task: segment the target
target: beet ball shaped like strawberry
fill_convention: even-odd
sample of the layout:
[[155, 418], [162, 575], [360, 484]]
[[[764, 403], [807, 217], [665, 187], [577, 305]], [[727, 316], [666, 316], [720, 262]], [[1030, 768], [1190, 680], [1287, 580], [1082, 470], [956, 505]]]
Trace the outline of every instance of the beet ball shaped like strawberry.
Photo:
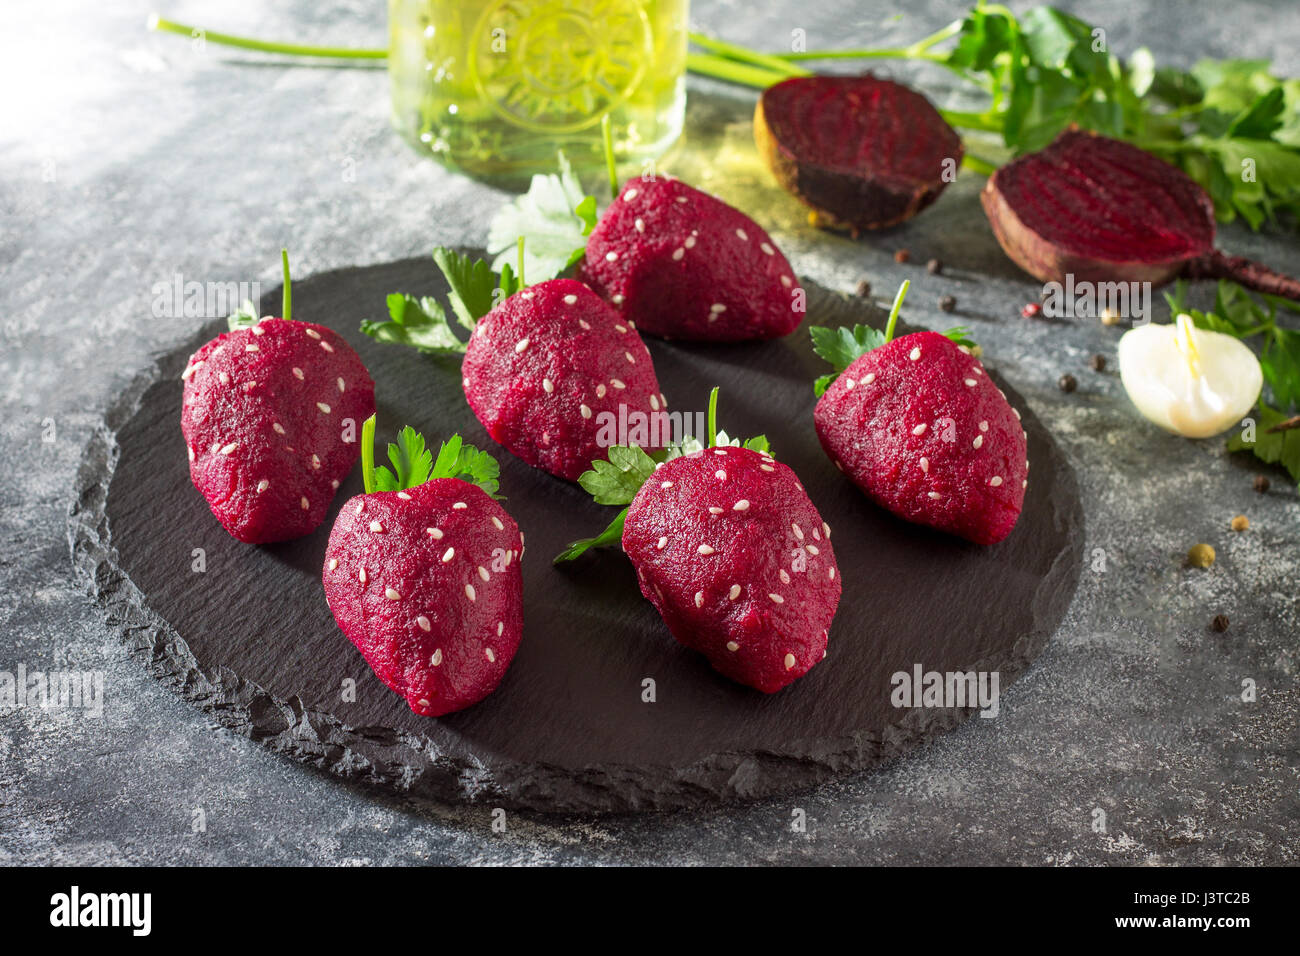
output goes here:
[[523, 552], [523, 536], [509, 514], [491, 496], [497, 488], [497, 466], [491, 457], [454, 437], [443, 444], [435, 461], [426, 449], [423, 438], [408, 427], [388, 450], [395, 470], [372, 467], [374, 421], [366, 422], [362, 440], [367, 493], [350, 499], [342, 507], [330, 535], [323, 572], [324, 593], [337, 623], [382, 681], [405, 698], [413, 712], [430, 717], [461, 710], [485, 698], [498, 686], [516, 651], [522, 634], [522, 581], [519, 562]]
[[1011, 532], [1021, 511], [1027, 484], [1026, 436], [1017, 413], [966, 345], [948, 336], [964, 340], [959, 329], [944, 335], [927, 331], [891, 338], [907, 283], [903, 283], [885, 334], [860, 326], [853, 330], [813, 329], [815, 349], [842, 371], [818, 381], [824, 391], [815, 409], [815, 427], [826, 453], [870, 498], [899, 517], [987, 545], [1001, 541]]
[[705, 655], [715, 669], [731, 679], [770, 694], [800, 678], [825, 656], [829, 630], [841, 596], [841, 583], [830, 539], [830, 531], [792, 470], [773, 459], [761, 437], [742, 446], [722, 444], [688, 452], [658, 465], [637, 449], [617, 448], [582, 479], [599, 503], [631, 503], [602, 536], [576, 543], [556, 560], [572, 559], [592, 545], [620, 543], [636, 569], [641, 589], [680, 643]]
[[603, 457], [620, 420], [648, 421], [667, 409], [648, 349], [632, 325], [585, 285], [569, 278], [545, 281], [519, 291], [481, 318], [470, 337], [463, 366], [463, 386], [470, 406], [491, 437], [524, 462], [568, 480], [576, 480], [596, 458]]
[[668, 338], [724, 342], [767, 339], [788, 335], [804, 317], [804, 296], [792, 267], [763, 229], [740, 211], [675, 179], [641, 177], [628, 182], [589, 237], [580, 277], [643, 332]]
[[287, 254], [285, 258], [283, 318], [258, 318], [244, 309], [231, 318], [231, 329], [199, 348], [185, 368], [181, 426], [188, 448], [191, 478], [219, 521], [234, 538], [249, 543], [268, 543], [306, 536], [324, 520], [337, 488], [357, 460], [356, 428], [375, 410], [374, 384], [361, 360], [341, 336], [324, 326], [292, 320]]

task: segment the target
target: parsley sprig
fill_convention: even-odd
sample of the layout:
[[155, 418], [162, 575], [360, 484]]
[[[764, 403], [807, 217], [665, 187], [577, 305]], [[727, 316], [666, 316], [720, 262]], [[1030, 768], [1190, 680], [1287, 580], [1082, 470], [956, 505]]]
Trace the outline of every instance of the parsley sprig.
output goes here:
[[398, 443], [389, 443], [387, 450], [392, 469], [374, 464], [375, 415], [371, 415], [363, 424], [361, 450], [364, 488], [367, 494], [383, 491], [397, 491], [411, 489], [434, 479], [453, 478], [475, 485], [494, 497], [499, 487], [499, 465], [490, 454], [464, 442], [459, 435], [454, 435], [441, 444], [436, 459], [427, 448], [424, 437], [408, 425], [398, 434]]
[[618, 514], [599, 535], [573, 542], [555, 558], [553, 563], [558, 564], [573, 560], [592, 548], [620, 544], [628, 507], [644, 484], [663, 462], [714, 447], [740, 447], [771, 454], [770, 444], [763, 434], [744, 441], [732, 438], [715, 426], [719, 389], [715, 386], [710, 395], [705, 442], [689, 436], [654, 457], [638, 447], [614, 446], [608, 450], [607, 459], [592, 461], [592, 468], [579, 477], [578, 482], [597, 504], [623, 506]]
[[[814, 383], [815, 395], [820, 398], [835, 379], [859, 357], [887, 343], [893, 339], [902, 304], [910, 285], [910, 280], [904, 280], [898, 289], [884, 331], [860, 324], [850, 327], [835, 327], [813, 326], [809, 328], [815, 353], [831, 364], [834, 371], [819, 377]], [[969, 337], [966, 327], [955, 327], [941, 333], [959, 345], [972, 348], [976, 345]]]

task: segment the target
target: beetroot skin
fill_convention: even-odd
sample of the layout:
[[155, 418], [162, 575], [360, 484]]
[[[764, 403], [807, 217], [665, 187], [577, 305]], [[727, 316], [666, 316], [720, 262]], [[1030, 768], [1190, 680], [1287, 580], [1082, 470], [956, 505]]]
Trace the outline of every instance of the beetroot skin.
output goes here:
[[1022, 508], [1028, 471], [1026, 438], [1018, 415], [975, 358], [942, 334], [926, 331], [899, 337], [857, 358], [829, 387], [816, 406], [814, 420], [821, 443], [836, 465], [877, 503], [905, 520], [934, 527], [983, 545], [1002, 541], [1013, 529]]
[[654, 605], [678, 642], [704, 654], [715, 669], [727, 677], [770, 694], [801, 677], [825, 656], [828, 632], [840, 598], [841, 585], [828, 529], [791, 469], [764, 454], [737, 447], [717, 447], [668, 461], [643, 485], [627, 511], [621, 544], [635, 566], [643, 595]]
[[357, 354], [337, 333], [319, 324], [266, 317], [254, 326], [224, 333], [198, 349], [185, 369], [181, 426], [189, 451], [191, 479], [219, 521], [234, 538], [249, 543], [269, 543], [307, 535], [323, 521], [335, 492], [356, 461], [360, 451], [355, 436], [362, 421], [375, 412], [374, 384]]
[[764, 90], [756, 109], [754, 126], [757, 147], [780, 184], [818, 212], [822, 224], [854, 230], [886, 228], [907, 220], [931, 204], [948, 184], [963, 158], [961, 138], [924, 96], [905, 86], [869, 75], [855, 76], [815, 76], [788, 79]]
[[667, 338], [724, 342], [768, 339], [787, 335], [799, 325], [804, 315], [804, 294], [790, 265], [767, 233], [747, 216], [727, 204], [674, 178], [640, 178], [629, 181], [592, 232], [581, 268], [582, 279], [623, 313], [640, 331]]
[[470, 338], [463, 365], [463, 384], [468, 403], [490, 436], [522, 461], [563, 478], [574, 481], [607, 451], [598, 443], [604, 412], [619, 416], [619, 407], [648, 416], [667, 409], [648, 350], [632, 324], [582, 283], [568, 278], [542, 282], [515, 294], [482, 318]]
[[322, 576], [326, 599], [341, 629], [384, 683], [406, 699], [413, 712], [429, 717], [458, 711], [483, 699], [497, 687], [516, 652], [522, 633], [522, 581], [519, 562], [524, 539], [508, 513], [481, 489], [462, 480], [438, 478], [405, 491], [388, 491], [354, 497], [342, 506], [330, 535]]

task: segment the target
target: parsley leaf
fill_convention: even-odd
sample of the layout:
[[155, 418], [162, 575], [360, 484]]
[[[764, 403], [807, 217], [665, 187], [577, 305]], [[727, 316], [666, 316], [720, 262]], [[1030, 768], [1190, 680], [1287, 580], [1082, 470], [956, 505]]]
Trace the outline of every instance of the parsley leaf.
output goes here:
[[1257, 423], [1253, 442], [1246, 441], [1243, 433], [1234, 434], [1227, 442], [1227, 449], [1231, 452], [1248, 451], [1266, 463], [1279, 464], [1287, 470], [1292, 479], [1300, 483], [1300, 428], [1282, 412], [1261, 402], [1259, 406], [1260, 419]]
[[519, 236], [525, 237], [524, 273], [534, 283], [556, 277], [582, 258], [586, 247], [586, 239], [596, 224], [596, 204], [594, 198], [586, 195], [566, 158], [559, 153], [559, 174], [538, 174], [533, 176], [529, 190], [496, 213], [490, 223], [487, 247], [496, 257], [492, 266], [501, 271], [514, 254]]
[[579, 477], [578, 484], [591, 494], [596, 503], [610, 505], [629, 505], [642, 485], [654, 472], [657, 463], [648, 454], [638, 447], [612, 446], [608, 451], [608, 460], [597, 460], [592, 462], [592, 468]]
[[552, 560], [554, 564], [558, 564], [576, 559], [592, 547], [602, 547], [621, 544], [621, 538], [628, 509], [624, 507], [607, 527], [596, 537], [583, 539], [573, 542]]
[[401, 293], [391, 293], [386, 298], [391, 321], [383, 322], [361, 320], [360, 332], [382, 343], [408, 345], [427, 353], [464, 353], [466, 346], [452, 331], [445, 312], [441, 305], [431, 297], [416, 297]]
[[398, 443], [389, 443], [387, 451], [393, 469], [374, 465], [375, 416], [371, 415], [363, 424], [361, 448], [363, 478], [366, 494], [382, 491], [398, 491], [414, 488], [431, 480], [445, 478], [458, 479], [477, 486], [495, 498], [499, 485], [499, 465], [491, 455], [463, 442], [459, 435], [454, 435], [441, 444], [436, 460], [427, 448], [424, 437], [408, 425], [398, 434]]
[[498, 277], [485, 260], [476, 260], [445, 247], [440, 247], [433, 250], [432, 257], [449, 284], [448, 301], [460, 325], [471, 332], [478, 320], [497, 304], [495, 296], [500, 286]]

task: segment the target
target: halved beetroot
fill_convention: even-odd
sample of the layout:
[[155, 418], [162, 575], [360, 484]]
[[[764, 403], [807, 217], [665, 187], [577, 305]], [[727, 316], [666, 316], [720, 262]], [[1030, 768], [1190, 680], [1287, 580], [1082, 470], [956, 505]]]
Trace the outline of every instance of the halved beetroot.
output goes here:
[[818, 212], [827, 225], [854, 230], [885, 228], [907, 220], [932, 203], [955, 173], [963, 155], [962, 140], [924, 96], [903, 85], [867, 74], [860, 76], [819, 76], [791, 78], [764, 90], [756, 109], [754, 125], [758, 149], [780, 184]]
[[1215, 222], [1212, 200], [1200, 186], [1178, 168], [1129, 143], [1078, 130], [1068, 130], [1042, 151], [1028, 154], [998, 169], [989, 179], [980, 198], [1001, 247], [1022, 269], [1044, 282], [1063, 282], [1068, 273], [1077, 281], [1143, 281], [1159, 285], [1176, 278], [1229, 278], [1255, 290], [1300, 299], [1300, 283], [1243, 258], [1226, 256], [1214, 248]]

